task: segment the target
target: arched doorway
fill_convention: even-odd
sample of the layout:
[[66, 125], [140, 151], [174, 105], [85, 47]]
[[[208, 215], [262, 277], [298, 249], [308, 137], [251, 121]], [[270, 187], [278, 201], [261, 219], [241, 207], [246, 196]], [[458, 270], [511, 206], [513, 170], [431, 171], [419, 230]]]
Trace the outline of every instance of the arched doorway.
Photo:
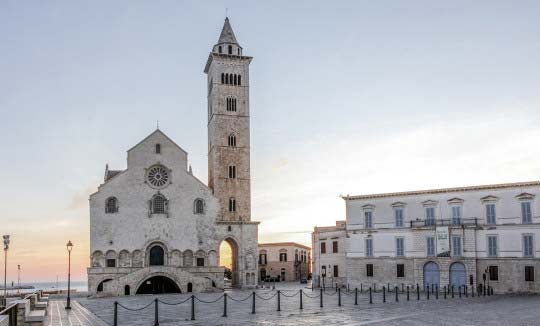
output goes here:
[[174, 293], [181, 293], [180, 289], [174, 281], [167, 277], [163, 276], [155, 276], [149, 278], [142, 283], [137, 290], [135, 294], [153, 294]]
[[260, 271], [260, 281], [263, 282], [266, 280], [266, 270], [265, 268], [261, 268]]
[[440, 281], [440, 273], [439, 266], [437, 263], [433, 262], [429, 262], [424, 265], [423, 271], [424, 273], [424, 286], [439, 285]]
[[111, 281], [113, 279], [106, 279], [101, 282], [99, 284], [97, 288], [97, 292], [103, 292], [104, 284], [107, 282]]
[[154, 245], [150, 250], [149, 255], [150, 253], [149, 261], [149, 265], [152, 266], [163, 266], [164, 264], [164, 251], [162, 247], [157, 245]]
[[124, 291], [124, 295], [129, 296], [130, 294], [130, 287], [129, 285], [125, 285]]
[[454, 262], [450, 267], [450, 285], [455, 285], [453, 286], [458, 287], [466, 285], [466, 270], [465, 265], [459, 262]]
[[187, 292], [191, 293], [192, 291], [193, 293], [193, 286], [191, 282], [187, 284]]
[[219, 262], [220, 266], [230, 270], [231, 286], [236, 287], [240, 285], [239, 275], [238, 270], [239, 270], [238, 253], [238, 244], [234, 239], [230, 238], [226, 238], [220, 243]]

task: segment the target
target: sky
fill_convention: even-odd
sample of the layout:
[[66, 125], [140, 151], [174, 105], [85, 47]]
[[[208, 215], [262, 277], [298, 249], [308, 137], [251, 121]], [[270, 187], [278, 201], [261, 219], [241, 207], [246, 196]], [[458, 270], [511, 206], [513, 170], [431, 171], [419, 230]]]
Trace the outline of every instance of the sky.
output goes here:
[[67, 278], [66, 241], [73, 240], [72, 273], [74, 280], [85, 280], [89, 257], [89, 226], [88, 197], [102, 181], [106, 162], [113, 170], [126, 168], [126, 151], [156, 129], [156, 125], [187, 151], [195, 175], [207, 182], [206, 77], [202, 71], [212, 45], [216, 43], [226, 14], [246, 55], [254, 56], [250, 72], [252, 200], [252, 220], [260, 221], [259, 242], [294, 241], [309, 245], [313, 226], [332, 225], [346, 216], [342, 195], [534, 180], [540, 180], [540, 128], [540, 1], [432, 1], [428, 0], [332, 1], [126, 1], [0, 1], [0, 206], [0, 233], [12, 235], [8, 259], [8, 281], [17, 279], [17, 264], [21, 264], [23, 281], [50, 281]]

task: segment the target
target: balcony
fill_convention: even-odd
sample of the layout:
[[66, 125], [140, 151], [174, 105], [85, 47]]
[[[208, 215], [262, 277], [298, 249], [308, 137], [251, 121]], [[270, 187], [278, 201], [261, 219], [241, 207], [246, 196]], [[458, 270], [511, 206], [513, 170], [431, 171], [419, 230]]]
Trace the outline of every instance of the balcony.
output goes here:
[[478, 226], [478, 218], [461, 218], [459, 219], [419, 219], [410, 221], [410, 227], [413, 228], [425, 227], [448, 226]]

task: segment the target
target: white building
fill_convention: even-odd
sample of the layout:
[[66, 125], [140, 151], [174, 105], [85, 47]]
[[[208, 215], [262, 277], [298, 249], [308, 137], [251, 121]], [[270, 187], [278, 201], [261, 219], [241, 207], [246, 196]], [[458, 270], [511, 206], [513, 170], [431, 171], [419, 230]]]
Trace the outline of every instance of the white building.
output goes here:
[[313, 277], [312, 281], [314, 286], [327, 287], [332, 287], [338, 284], [338, 286], [345, 284], [347, 280], [346, 275], [346, 221], [336, 221], [336, 225], [327, 227], [315, 227], [312, 236], [313, 266], [312, 265]]
[[208, 79], [208, 103], [209, 185], [205, 185], [191, 173], [186, 152], [160, 130], [155, 131], [128, 151], [127, 168], [123, 170], [105, 170], [104, 182], [90, 198], [90, 230], [91, 264], [88, 270], [88, 284], [90, 293], [103, 292], [116, 295], [128, 294], [202, 291], [223, 288], [224, 269], [219, 266], [219, 246], [224, 240], [232, 246], [233, 286], [255, 286], [257, 282], [257, 236], [258, 222], [251, 222], [250, 203], [250, 141], [249, 118], [249, 65], [252, 58], [243, 55], [227, 18], [218, 42], [210, 53], [205, 69]]
[[455, 285], [488, 285], [493, 287], [495, 292], [538, 292], [540, 288], [539, 272], [540, 238], [540, 181], [529, 182], [377, 194], [345, 197], [347, 222], [346, 229], [347, 251], [346, 256], [347, 272], [347, 283], [354, 287], [380, 286], [388, 284], [394, 286], [422, 284]]

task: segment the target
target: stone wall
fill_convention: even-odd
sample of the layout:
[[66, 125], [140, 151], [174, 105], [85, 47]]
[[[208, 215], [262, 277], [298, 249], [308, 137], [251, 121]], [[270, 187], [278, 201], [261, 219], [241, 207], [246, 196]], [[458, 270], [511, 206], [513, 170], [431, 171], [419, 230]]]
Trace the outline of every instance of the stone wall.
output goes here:
[[[540, 278], [540, 262], [538, 259], [512, 258], [498, 258], [494, 259], [477, 259], [477, 274], [476, 276], [480, 283], [483, 283], [483, 275], [488, 267], [489, 266], [498, 266], [498, 281], [489, 280], [489, 274], [486, 274], [486, 285], [493, 287], [495, 293], [518, 292], [527, 292], [540, 293], [540, 286], [539, 282]], [[531, 282], [525, 281], [525, 266], [534, 266], [534, 281]]]

